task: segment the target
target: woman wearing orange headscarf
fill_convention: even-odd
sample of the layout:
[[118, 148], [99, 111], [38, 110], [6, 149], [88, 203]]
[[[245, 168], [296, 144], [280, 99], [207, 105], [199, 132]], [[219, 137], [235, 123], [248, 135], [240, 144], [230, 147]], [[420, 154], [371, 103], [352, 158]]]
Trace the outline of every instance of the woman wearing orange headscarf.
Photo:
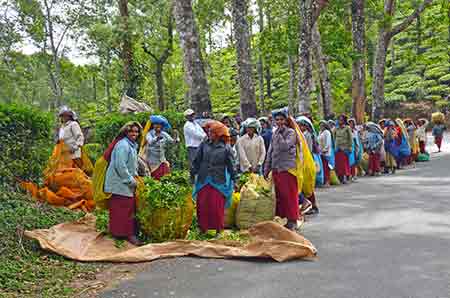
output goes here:
[[224, 228], [224, 217], [225, 209], [230, 206], [234, 185], [235, 176], [234, 163], [234, 158], [230, 144], [230, 134], [228, 128], [218, 121], [210, 121], [205, 126], [209, 138], [200, 145], [192, 166], [192, 173], [196, 176], [196, 180], [193, 197], [196, 201], [197, 207], [197, 219], [201, 232], [205, 233], [209, 230], [216, 230], [217, 236]]

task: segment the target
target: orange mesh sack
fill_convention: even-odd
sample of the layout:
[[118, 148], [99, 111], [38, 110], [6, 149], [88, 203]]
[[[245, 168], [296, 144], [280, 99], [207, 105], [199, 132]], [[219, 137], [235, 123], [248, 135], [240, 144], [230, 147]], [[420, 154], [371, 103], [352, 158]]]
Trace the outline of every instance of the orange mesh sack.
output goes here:
[[73, 166], [73, 162], [71, 158], [70, 150], [63, 142], [59, 142], [54, 148], [52, 154], [49, 159], [46, 167], [44, 171], [44, 178], [45, 180], [56, 173], [58, 170], [72, 168]]

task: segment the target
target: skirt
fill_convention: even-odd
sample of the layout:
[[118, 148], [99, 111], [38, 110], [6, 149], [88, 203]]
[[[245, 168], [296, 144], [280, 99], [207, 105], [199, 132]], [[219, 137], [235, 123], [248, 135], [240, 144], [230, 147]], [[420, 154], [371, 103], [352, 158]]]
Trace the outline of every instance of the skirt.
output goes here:
[[169, 163], [164, 162], [160, 164], [160, 165], [158, 168], [151, 172], [151, 177], [156, 180], [159, 180], [170, 173], [170, 168], [168, 164]]
[[370, 153], [369, 156], [368, 171], [373, 174], [373, 173], [380, 172], [381, 168], [380, 159], [380, 153]]
[[276, 198], [276, 215], [282, 218], [286, 218], [290, 221], [297, 221], [299, 218], [299, 208], [298, 191], [297, 178], [291, 174], [287, 171], [277, 172], [273, 171], [272, 175], [275, 188]]
[[443, 137], [441, 136], [435, 136], [434, 141], [435, 139], [435, 143], [440, 150], [442, 143], [442, 141]]
[[198, 224], [202, 232], [206, 232], [209, 230], [220, 230], [220, 231], [224, 229], [225, 211], [225, 198], [223, 194], [216, 189], [210, 185], [207, 185], [198, 192], [197, 197], [196, 203], [197, 211], [197, 218]]
[[113, 194], [112, 195], [108, 202], [109, 206], [109, 231], [113, 237], [128, 237], [136, 235], [137, 231], [135, 215], [136, 211], [136, 201], [134, 197], [129, 197]]
[[335, 170], [338, 177], [349, 176], [351, 175], [351, 171], [348, 157], [346, 153], [342, 151], [337, 151], [335, 157]]
[[426, 152], [426, 142], [424, 141], [420, 141], [419, 143], [420, 153], [425, 154]]
[[329, 166], [328, 161], [325, 157], [326, 156], [321, 155], [322, 163], [323, 163], [324, 179], [324, 184], [329, 184], [330, 182], [330, 170]]

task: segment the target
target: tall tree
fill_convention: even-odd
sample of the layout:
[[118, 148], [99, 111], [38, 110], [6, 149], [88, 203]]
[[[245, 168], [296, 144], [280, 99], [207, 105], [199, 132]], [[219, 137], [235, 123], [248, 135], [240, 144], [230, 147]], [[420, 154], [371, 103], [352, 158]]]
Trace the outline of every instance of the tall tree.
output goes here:
[[141, 6], [141, 11], [145, 6], [148, 18], [144, 18], [144, 32], [143, 50], [153, 59], [155, 66], [153, 72], [154, 76], [155, 76], [158, 107], [160, 111], [164, 111], [166, 108], [165, 92], [164, 73], [163, 75], [165, 65], [168, 61], [173, 52], [173, 27], [174, 23], [173, 16], [173, 7], [165, 1], [156, 1], [156, 3], [149, 4], [146, 0]]
[[[16, 0], [15, 2], [19, 16], [20, 23], [23, 30], [31, 39], [34, 45], [44, 54], [50, 53], [49, 58], [46, 62], [48, 73], [50, 86], [53, 93], [53, 107], [59, 106], [64, 102], [63, 93], [63, 88], [61, 70], [61, 59], [66, 49], [69, 34], [75, 35], [74, 28], [83, 14], [86, 7], [86, 1], [64, 0], [32, 0], [28, 1], [20, 0]], [[60, 13], [64, 10], [64, 14]]]
[[126, 94], [132, 98], [136, 98], [137, 96], [138, 76], [135, 68], [133, 56], [133, 52], [132, 35], [131, 31], [129, 27], [129, 13], [128, 0], [118, 0], [120, 14], [121, 20], [121, 34], [122, 38], [121, 51], [121, 55], [123, 62], [123, 71], [124, 89]]
[[176, 21], [176, 27], [180, 37], [181, 46], [183, 50], [183, 56], [185, 71], [185, 80], [189, 88], [188, 95], [191, 105], [196, 112], [211, 112], [211, 103], [209, 93], [209, 85], [207, 81], [202, 57], [200, 47], [200, 42], [193, 11], [191, 0], [174, 0], [174, 13]]
[[322, 49], [320, 32], [319, 29], [318, 22], [316, 22], [313, 27], [312, 36], [312, 41], [314, 57], [317, 64], [318, 71], [319, 77], [320, 92], [321, 96], [320, 97], [322, 101], [319, 106], [323, 108], [323, 114], [324, 118], [330, 117], [332, 113], [332, 91], [330, 79], [327, 66], [328, 58], [324, 54]]
[[264, 29], [264, 0], [257, 0], [258, 10], [258, 23], [259, 35], [258, 54], [257, 69], [258, 81], [259, 99], [261, 111], [264, 115], [266, 112], [265, 102], [264, 81], [264, 68], [263, 61], [262, 40], [262, 36]]
[[384, 113], [384, 83], [386, 59], [388, 47], [393, 37], [402, 32], [420, 15], [433, 0], [424, 0], [410, 15], [405, 18], [398, 24], [394, 26], [392, 23], [395, 11], [395, 0], [384, 0], [384, 17], [380, 25], [378, 33], [377, 44], [375, 55], [375, 61], [373, 73], [372, 96], [373, 100], [372, 109], [372, 117], [374, 120], [382, 118]]
[[232, 0], [232, 14], [234, 27], [235, 43], [237, 56], [238, 74], [240, 89], [240, 99], [241, 115], [244, 119], [257, 116], [257, 109], [254, 84], [253, 79], [253, 64], [251, 60], [249, 28], [247, 20], [247, 10], [248, 12], [247, 0]]
[[312, 34], [313, 26], [317, 20], [320, 14], [320, 11], [328, 4], [328, 0], [299, 0], [300, 24], [299, 59], [298, 91], [299, 108], [299, 112], [304, 113], [311, 113], [311, 102], [312, 78]]
[[366, 81], [366, 50], [365, 42], [366, 38], [365, 33], [365, 0], [352, 0], [352, 4], [351, 4], [353, 48], [354, 55], [352, 67], [352, 114], [358, 124], [364, 123], [364, 118], [366, 102], [366, 91], [365, 87]]

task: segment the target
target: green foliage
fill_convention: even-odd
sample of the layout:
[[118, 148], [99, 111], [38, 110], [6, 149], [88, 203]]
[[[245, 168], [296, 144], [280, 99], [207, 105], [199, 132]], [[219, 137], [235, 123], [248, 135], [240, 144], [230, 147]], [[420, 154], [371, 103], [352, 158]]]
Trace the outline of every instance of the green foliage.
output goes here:
[[26, 239], [23, 234], [24, 230], [40, 229], [47, 228], [60, 223], [78, 219], [85, 214], [62, 208], [54, 208], [47, 204], [39, 204], [30, 198], [17, 193], [12, 193], [0, 189], [0, 237], [2, 241], [0, 259], [0, 296], [5, 293], [7, 297], [17, 297], [30, 298], [41, 297], [45, 298], [62, 297], [73, 297], [73, 290], [69, 285], [70, 281], [77, 275], [79, 279], [83, 274], [94, 271], [94, 265], [70, 261], [60, 256], [47, 253], [40, 249], [37, 243]]
[[426, 71], [425, 73], [425, 77], [428, 79], [438, 79], [448, 74], [448, 67], [444, 66], [437, 66]]
[[450, 94], [450, 87], [443, 85], [440, 85], [436, 86], [429, 88], [429, 93], [433, 94], [434, 95], [441, 95], [442, 97], [446, 96]]
[[99, 157], [103, 154], [104, 150], [103, 146], [101, 144], [95, 143], [91, 143], [83, 146], [83, 149], [87, 154], [92, 163], [95, 164], [95, 163]]
[[169, 175], [165, 176], [159, 181], [153, 179], [149, 177], [144, 178], [145, 188], [142, 199], [146, 201], [148, 209], [139, 211], [140, 215], [146, 217], [145, 212], [151, 212], [153, 210], [163, 208], [168, 209], [177, 208], [184, 204], [186, 196], [191, 192], [191, 185], [188, 171], [172, 171]]
[[406, 96], [402, 94], [392, 93], [390, 94], [386, 94], [385, 97], [385, 101], [388, 103], [403, 102], [407, 101], [407, 100]]
[[51, 133], [51, 129], [53, 125], [52, 117], [50, 114], [42, 112], [35, 108], [31, 108], [24, 105], [14, 104], [0, 104], [0, 143], [0, 152], [2, 152], [2, 157], [0, 160], [0, 186], [6, 186], [13, 187], [17, 179], [26, 180], [37, 180], [41, 177], [43, 169], [49, 156], [52, 146]]
[[439, 78], [439, 82], [443, 84], [450, 84], [450, 73], [448, 74], [447, 74]]

